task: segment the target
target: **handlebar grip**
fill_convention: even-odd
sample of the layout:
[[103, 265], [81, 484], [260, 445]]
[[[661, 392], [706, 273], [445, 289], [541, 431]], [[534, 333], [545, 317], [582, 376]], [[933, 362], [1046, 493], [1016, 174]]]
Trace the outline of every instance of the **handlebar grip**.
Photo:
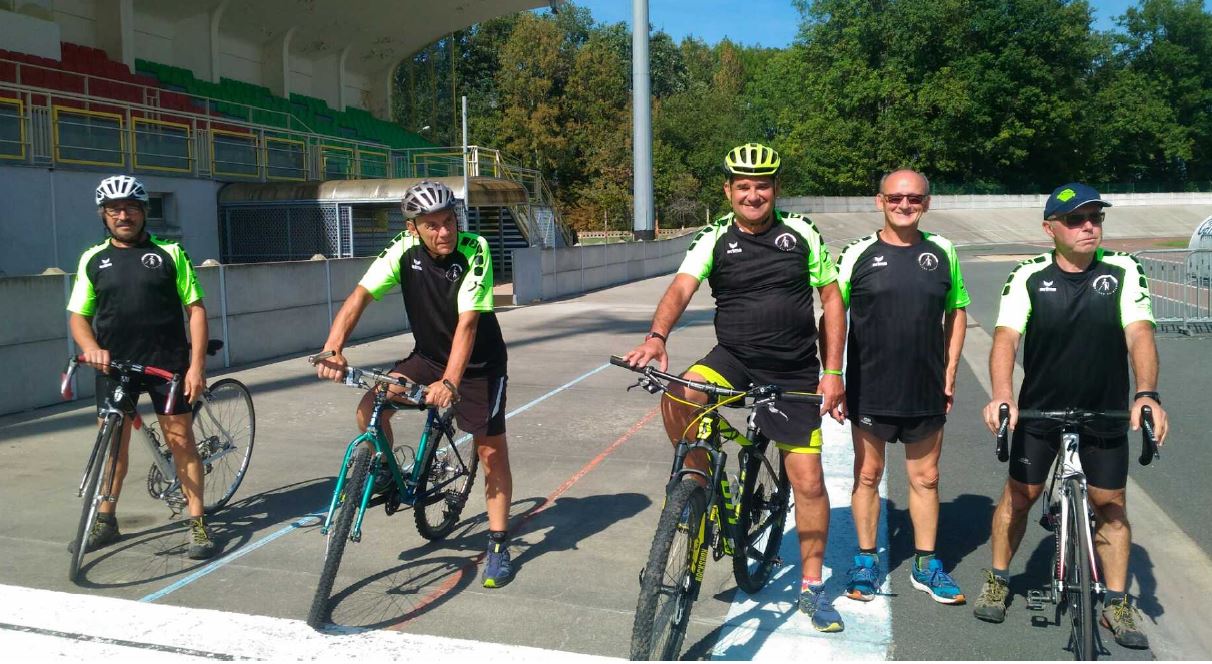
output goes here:
[[1156, 432], [1151, 407], [1147, 406], [1143, 406], [1141, 412], [1142, 448], [1141, 455], [1138, 462], [1143, 466], [1149, 465], [1155, 457], [1160, 459], [1160, 454], [1158, 450]]
[[309, 356], [308, 359], [309, 363], [313, 364], [313, 365], [336, 354], [335, 351], [329, 350], [315, 355]]
[[181, 380], [179, 375], [171, 375], [169, 393], [165, 405], [164, 415], [171, 415], [175, 407], [176, 401], [179, 395]]
[[626, 361], [622, 356], [612, 355], [609, 360], [611, 364], [621, 367], [633, 370], [637, 370], [631, 364]]
[[996, 435], [996, 457], [1000, 462], [1004, 462], [1008, 461], [1009, 455], [1008, 447], [1009, 431], [1009, 405], [1004, 403], [998, 407], [999, 423]]
[[785, 391], [780, 394], [779, 400], [787, 402], [794, 402], [807, 403], [815, 405], [820, 405], [823, 400], [822, 396], [818, 394], [797, 392], [793, 392]]

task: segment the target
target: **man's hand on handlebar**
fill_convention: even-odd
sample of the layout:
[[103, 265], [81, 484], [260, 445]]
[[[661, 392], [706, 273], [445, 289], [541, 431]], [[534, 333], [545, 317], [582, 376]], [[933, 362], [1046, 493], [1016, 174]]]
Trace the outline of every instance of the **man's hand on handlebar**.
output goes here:
[[88, 365], [101, 372], [108, 374], [111, 359], [110, 352], [105, 349], [98, 348], [93, 350], [80, 353], [81, 362]]
[[322, 379], [331, 380], [335, 382], [343, 382], [345, 378], [348, 366], [348, 362], [340, 352], [339, 350], [332, 350], [326, 348], [324, 352], [332, 352], [333, 354], [315, 363], [317, 376]]
[[633, 367], [642, 368], [654, 360], [658, 360], [658, 369], [665, 373], [668, 369], [668, 357], [665, 346], [665, 342], [656, 337], [650, 337], [641, 344], [622, 357]]
[[1157, 401], [1149, 397], [1143, 397], [1135, 400], [1131, 407], [1130, 426], [1133, 431], [1139, 430], [1141, 425], [1141, 413], [1142, 407], [1147, 406], [1151, 409], [1156, 438], [1158, 447], [1163, 445], [1168, 432], [1168, 414]]
[[1013, 398], [995, 398], [988, 403], [983, 410], [983, 414], [984, 420], [991, 433], [997, 434], [1000, 426], [999, 415], [999, 408], [1002, 404], [1006, 404], [1009, 409], [1009, 430], [1013, 431], [1017, 426], [1019, 411], [1017, 404]]
[[822, 398], [820, 413], [822, 417], [827, 413], [833, 417], [838, 423], [844, 423], [847, 415], [845, 401], [845, 391], [842, 377], [832, 374], [826, 374], [819, 380], [819, 392]]

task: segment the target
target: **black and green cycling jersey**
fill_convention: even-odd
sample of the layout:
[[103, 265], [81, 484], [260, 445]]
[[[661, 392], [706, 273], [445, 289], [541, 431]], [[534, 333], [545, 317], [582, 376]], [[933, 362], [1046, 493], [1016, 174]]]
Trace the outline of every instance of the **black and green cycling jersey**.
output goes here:
[[[1009, 276], [1002, 293], [996, 326], [1013, 329], [1024, 336], [1024, 378], [1018, 401], [1019, 408], [1040, 409], [1081, 408], [1095, 410], [1122, 410], [1128, 407], [1129, 378], [1127, 344], [1123, 328], [1138, 321], [1154, 323], [1147, 281], [1140, 263], [1129, 254], [1099, 248], [1091, 265], [1080, 273], [1065, 272], [1058, 267], [1052, 252], [1019, 263]], [[1047, 424], [1027, 423], [1027, 427], [1037, 431], [1046, 428]]]
[[678, 271], [709, 283], [716, 302], [715, 329], [718, 343], [751, 368], [782, 370], [797, 367], [811, 372], [820, 368], [816, 347], [818, 335], [812, 290], [836, 281], [836, 267], [815, 226], [809, 219], [797, 214], [775, 211], [776, 219], [769, 229], [759, 234], [744, 233], [737, 228], [731, 213], [713, 222], [694, 238]]
[[480, 312], [474, 345], [465, 375], [480, 376], [501, 373], [506, 368], [507, 356], [499, 325], [493, 310], [493, 275], [488, 243], [483, 237], [462, 231], [458, 235], [455, 252], [436, 259], [430, 255], [419, 238], [406, 231], [397, 236], [371, 265], [359, 283], [377, 300], [397, 284], [401, 286], [407, 316], [413, 332], [416, 352], [443, 366], [447, 363], [459, 315], [466, 312]]
[[849, 311], [846, 394], [849, 409], [855, 414], [911, 417], [938, 415], [946, 413], [944, 314], [970, 305], [954, 244], [942, 236], [921, 231], [921, 241], [908, 247], [884, 243], [877, 232], [850, 243], [838, 257], [838, 286]]
[[188, 368], [189, 352], [182, 307], [199, 301], [205, 296], [188, 256], [179, 244], [147, 235], [135, 246], [124, 248], [116, 247], [108, 240], [85, 251], [81, 257], [67, 310], [91, 318], [97, 342], [115, 358], [163, 368], [170, 371], [183, 371]]

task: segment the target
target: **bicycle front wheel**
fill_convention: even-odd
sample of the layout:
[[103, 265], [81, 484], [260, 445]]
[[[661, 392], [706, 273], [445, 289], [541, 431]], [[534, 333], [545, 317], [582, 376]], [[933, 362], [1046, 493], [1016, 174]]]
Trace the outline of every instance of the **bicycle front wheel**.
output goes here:
[[420, 535], [429, 540], [438, 540], [446, 536], [457, 523], [470, 493], [478, 467], [479, 460], [473, 443], [462, 450], [458, 449], [450, 435], [435, 428], [418, 461], [421, 470], [415, 491], [414, 514], [417, 529]]
[[1069, 536], [1067, 540], [1065, 555], [1065, 605], [1071, 621], [1071, 639], [1075, 660], [1084, 661], [1096, 659], [1094, 640], [1094, 598], [1092, 588], [1092, 564], [1088, 517], [1081, 483], [1074, 478], [1066, 482], [1066, 492], [1070, 500], [1068, 523]]
[[349, 466], [347, 479], [342, 489], [342, 494], [336, 507], [336, 517], [333, 521], [327, 534], [325, 556], [321, 573], [306, 623], [313, 628], [318, 629], [330, 620], [331, 612], [329, 601], [339, 565], [348, 539], [354, 518], [359, 509], [364, 487], [368, 477], [372, 451], [364, 445], [358, 448]]
[[111, 456], [116, 455], [121, 438], [122, 418], [117, 415], [110, 415], [104, 419], [98, 433], [94, 448], [91, 466], [87, 467], [82, 493], [82, 511], [75, 538], [68, 548], [70, 553], [69, 578], [73, 583], [77, 582], [86, 549], [88, 536], [98, 512], [102, 500], [101, 489], [101, 480], [106, 466], [111, 464]]
[[706, 500], [706, 490], [692, 479], [682, 479], [668, 495], [654, 537], [649, 557], [640, 579], [640, 590], [633, 627], [630, 659], [635, 660], [677, 660], [685, 635], [692, 606], [701, 579], [696, 577], [696, 562], [707, 553], [704, 539]]
[[247, 387], [235, 379], [226, 378], [217, 381], [208, 388], [204, 397], [195, 403], [193, 413], [193, 427], [197, 448], [204, 467], [203, 491], [204, 513], [210, 514], [221, 509], [229, 502], [241, 483], [250, 462], [255, 436], [255, 415], [251, 395]]
[[759, 451], [758, 442], [744, 450], [741, 455], [742, 471], [740, 506], [737, 521], [737, 531], [740, 535], [733, 557], [734, 574], [738, 587], [750, 594], [760, 591], [769, 580], [777, 562], [788, 511], [790, 487], [780, 451], [772, 441], [765, 441], [764, 448]]

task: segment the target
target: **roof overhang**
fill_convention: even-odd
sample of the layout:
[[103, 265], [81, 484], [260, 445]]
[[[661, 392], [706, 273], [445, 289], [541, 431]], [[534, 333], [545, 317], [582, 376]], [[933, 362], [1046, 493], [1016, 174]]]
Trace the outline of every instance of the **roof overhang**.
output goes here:
[[527, 203], [528, 193], [524, 186], [511, 180], [479, 176], [469, 178], [470, 199], [464, 195], [463, 177], [454, 177], [315, 181], [292, 183], [231, 183], [221, 188], [218, 201], [220, 206], [229, 206], [296, 202], [319, 203], [361, 203], [398, 204], [411, 186], [426, 179], [443, 183], [452, 189], [457, 197], [466, 200], [469, 207], [498, 207]]

